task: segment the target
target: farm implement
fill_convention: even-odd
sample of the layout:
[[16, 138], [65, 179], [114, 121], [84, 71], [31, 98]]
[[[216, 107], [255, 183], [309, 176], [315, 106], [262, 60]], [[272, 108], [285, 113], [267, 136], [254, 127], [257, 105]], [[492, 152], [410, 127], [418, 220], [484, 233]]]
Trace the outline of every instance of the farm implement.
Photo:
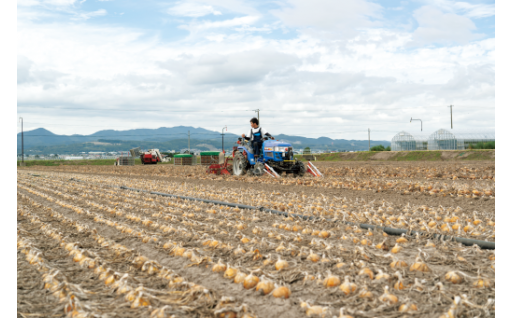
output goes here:
[[207, 173], [222, 175], [234, 175], [238, 176], [247, 175], [261, 176], [267, 174], [274, 178], [280, 178], [283, 172], [291, 173], [296, 177], [303, 177], [307, 172], [316, 177], [323, 177], [322, 173], [310, 162], [306, 165], [301, 161], [294, 158], [292, 144], [271, 140], [264, 140], [262, 147], [262, 155], [258, 157], [254, 155], [254, 150], [248, 142], [244, 138], [239, 138], [234, 147], [231, 156], [227, 157], [224, 153], [220, 153], [218, 162], [212, 164], [207, 168]]

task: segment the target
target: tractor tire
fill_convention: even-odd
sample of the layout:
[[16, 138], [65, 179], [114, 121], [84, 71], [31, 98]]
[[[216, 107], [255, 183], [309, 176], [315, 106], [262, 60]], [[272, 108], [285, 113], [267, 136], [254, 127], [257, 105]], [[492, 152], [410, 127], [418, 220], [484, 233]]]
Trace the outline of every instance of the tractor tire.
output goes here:
[[298, 161], [295, 165], [294, 173], [294, 177], [303, 177], [305, 174], [307, 170], [306, 167], [302, 161]]
[[234, 157], [233, 162], [233, 175], [240, 176], [241, 176], [246, 174], [248, 169], [248, 160], [244, 157], [242, 153], [238, 152], [237, 152]]
[[261, 162], [257, 162], [259, 163], [256, 163], [253, 169], [253, 175], [257, 176], [261, 176], [265, 173], [264, 168], [265, 170], [265, 166]]

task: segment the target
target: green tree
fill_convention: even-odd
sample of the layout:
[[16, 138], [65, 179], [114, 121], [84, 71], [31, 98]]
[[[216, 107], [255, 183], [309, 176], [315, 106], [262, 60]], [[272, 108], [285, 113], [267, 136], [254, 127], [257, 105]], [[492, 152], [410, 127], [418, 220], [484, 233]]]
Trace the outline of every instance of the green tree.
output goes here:
[[382, 145], [376, 145], [378, 146], [374, 146], [369, 149], [372, 151], [384, 151], [386, 150], [384, 146]]

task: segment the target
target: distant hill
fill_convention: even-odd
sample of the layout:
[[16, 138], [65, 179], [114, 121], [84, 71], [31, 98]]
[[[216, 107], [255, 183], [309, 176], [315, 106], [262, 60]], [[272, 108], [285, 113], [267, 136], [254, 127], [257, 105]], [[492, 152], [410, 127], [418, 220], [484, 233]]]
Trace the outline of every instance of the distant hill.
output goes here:
[[[24, 132], [24, 146], [27, 153], [48, 154], [67, 154], [94, 151], [125, 151], [138, 146], [143, 149], [156, 148], [163, 150], [180, 150], [188, 147], [188, 131], [190, 131], [190, 138], [191, 148], [209, 150], [213, 148], [220, 149], [222, 145], [222, 139], [220, 133], [206, 129], [183, 126], [178, 127], [150, 129], [136, 129], [123, 131], [109, 130], [104, 130], [88, 135], [57, 135], [43, 128], [36, 129], [31, 131]], [[368, 140], [355, 140], [333, 139], [327, 137], [313, 138], [286, 135], [282, 134], [274, 138], [292, 143], [295, 149], [309, 147], [313, 150], [368, 150]], [[225, 134], [225, 149], [230, 149], [238, 136], [234, 134]], [[390, 145], [389, 141], [372, 141], [371, 146], [382, 144], [385, 148]], [[21, 134], [18, 132], [18, 153], [21, 153]]]

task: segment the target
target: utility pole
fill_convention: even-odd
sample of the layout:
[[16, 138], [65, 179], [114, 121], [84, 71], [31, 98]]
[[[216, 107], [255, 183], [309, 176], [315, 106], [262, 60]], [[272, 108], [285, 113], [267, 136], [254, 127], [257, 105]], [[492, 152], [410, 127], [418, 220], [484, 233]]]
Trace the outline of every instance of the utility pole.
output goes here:
[[261, 110], [257, 109], [253, 111], [257, 112], [257, 113], [258, 123], [260, 119], [259, 115], [259, 111]]
[[422, 130], [422, 120], [420, 119], [412, 119], [412, 116], [410, 122], [414, 121], [412, 120], [416, 121], [420, 121], [421, 123], [421, 132]]
[[452, 109], [453, 105], [451, 105], [447, 107], [450, 107], [450, 111], [451, 123], [451, 129], [453, 129], [453, 120]]
[[225, 153], [224, 148], [224, 134], [225, 136], [224, 131], [225, 128], [227, 132], [227, 126], [225, 126], [224, 128], [223, 126], [222, 133], [222, 152]]
[[370, 147], [370, 130], [368, 127], [368, 149], [369, 153], [371, 148]]
[[190, 131], [188, 131], [188, 150], [190, 154]]
[[24, 143], [23, 126], [23, 118], [21, 117], [19, 117], [19, 121], [21, 122], [21, 135], [22, 151], [22, 161], [21, 166], [24, 166]]

